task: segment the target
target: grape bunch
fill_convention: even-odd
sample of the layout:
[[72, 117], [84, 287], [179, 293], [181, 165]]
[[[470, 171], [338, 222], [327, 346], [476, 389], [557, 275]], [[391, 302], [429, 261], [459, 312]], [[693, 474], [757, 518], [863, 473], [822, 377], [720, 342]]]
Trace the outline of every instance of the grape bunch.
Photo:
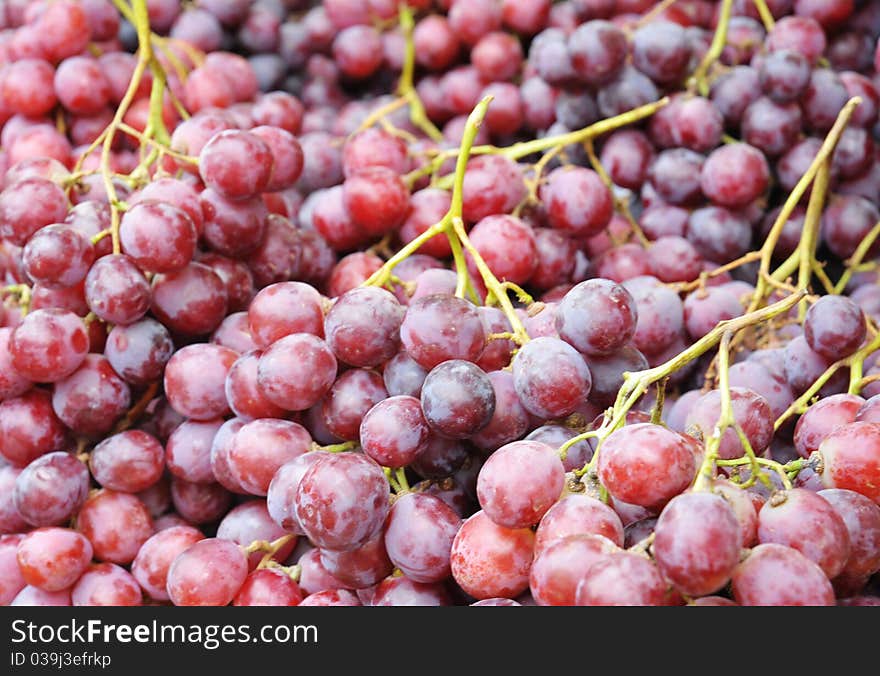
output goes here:
[[880, 4], [856, 0], [193, 0], [8, 0], [0, 12], [0, 605], [495, 605], [880, 605]]

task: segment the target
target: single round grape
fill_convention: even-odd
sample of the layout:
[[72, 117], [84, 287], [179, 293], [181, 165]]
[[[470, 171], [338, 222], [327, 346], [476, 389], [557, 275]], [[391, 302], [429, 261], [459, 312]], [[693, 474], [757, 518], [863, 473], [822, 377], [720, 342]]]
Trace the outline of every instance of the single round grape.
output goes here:
[[166, 328], [158, 322], [150, 318], [144, 318], [137, 322], [125, 326], [115, 325], [108, 335], [104, 354], [115, 372], [127, 382], [134, 385], [145, 385], [162, 377], [165, 365], [172, 355], [174, 350], [173, 342]]
[[386, 167], [377, 166], [362, 169], [347, 177], [343, 185], [343, 204], [354, 225], [361, 229], [362, 233], [369, 238], [380, 237], [400, 226], [408, 215], [410, 194], [401, 176]]
[[71, 312], [59, 309], [40, 309], [28, 314], [14, 330], [9, 339], [9, 349], [15, 369], [28, 380], [39, 382], [56, 382], [72, 374], [83, 362], [88, 352], [89, 344], [86, 329], [80, 318]]
[[512, 80], [521, 68], [523, 57], [522, 47], [518, 38], [500, 31], [496, 31], [484, 34], [471, 50], [471, 60], [476, 69], [485, 80], [494, 82]]
[[471, 362], [458, 359], [453, 359], [444, 362], [432, 369], [425, 379], [421, 394], [421, 405], [425, 419], [431, 428], [443, 436], [455, 439], [468, 437], [484, 428], [490, 421], [495, 409], [495, 396], [492, 384], [485, 372]]
[[286, 92], [274, 91], [260, 95], [252, 108], [251, 115], [256, 125], [275, 127], [296, 135], [300, 134], [302, 126], [304, 109], [303, 104], [294, 96]]
[[694, 206], [702, 200], [701, 180], [702, 170], [705, 159], [701, 154], [684, 148], [675, 148], [661, 151], [652, 162], [648, 173], [649, 183], [645, 184], [652, 186], [662, 200], [666, 203], [678, 206]]
[[204, 217], [204, 228], [203, 241], [215, 252], [234, 258], [250, 254], [258, 248], [265, 234], [267, 226], [268, 210], [263, 200], [257, 197], [234, 200], [229, 199], [211, 188], [207, 188], [199, 194]]
[[152, 519], [146, 506], [135, 495], [104, 489], [88, 498], [81, 508], [77, 517], [77, 529], [88, 538], [94, 549], [94, 555], [97, 560], [123, 564], [128, 564], [132, 562], [141, 546], [154, 532]]
[[73, 606], [137, 606], [142, 605], [142, 592], [135, 578], [125, 569], [115, 564], [109, 563], [92, 564], [79, 579], [71, 590], [71, 598]]
[[382, 377], [385, 383], [385, 388], [391, 396], [404, 394], [413, 397], [418, 397], [422, 391], [422, 385], [428, 372], [420, 366], [416, 362], [406, 351], [399, 352], [385, 363], [385, 367], [382, 372]]
[[61, 421], [76, 434], [82, 436], [98, 437], [110, 431], [115, 423], [124, 415], [131, 402], [130, 388], [115, 372], [106, 357], [95, 354], [88, 354], [82, 365], [72, 374], [55, 384], [52, 400], [53, 408]]
[[670, 235], [657, 238], [654, 243], [648, 250], [648, 256], [651, 273], [661, 281], [666, 283], [683, 282], [689, 282], [695, 280], [703, 270], [705, 261], [692, 243], [682, 236]]
[[605, 279], [594, 279], [579, 283], [566, 294], [558, 305], [555, 324], [560, 337], [580, 351], [590, 355], [607, 355], [616, 351], [631, 339], [635, 331], [638, 318], [635, 300], [625, 288]]
[[550, 173], [541, 187], [540, 195], [547, 213], [548, 222], [550, 226], [568, 235], [578, 237], [589, 237], [600, 233], [609, 223], [613, 212], [612, 195], [597, 173], [585, 168], [559, 168]]
[[588, 606], [661, 606], [668, 605], [667, 584], [654, 562], [640, 554], [628, 551], [619, 551], [602, 557], [592, 565], [576, 587], [575, 605]]
[[559, 339], [550, 337], [542, 337], [531, 340], [518, 351], [513, 360], [514, 385], [524, 407], [532, 414], [545, 419], [560, 418], [572, 414], [589, 394], [592, 382], [589, 370], [583, 358], [573, 347]]
[[33, 281], [64, 286], [71, 286], [77, 284], [83, 280], [95, 259], [95, 250], [89, 239], [79, 231], [67, 225], [54, 224], [40, 229], [29, 239], [22, 252], [22, 261], [25, 272]]
[[170, 473], [189, 482], [200, 483], [210, 483], [216, 481], [211, 464], [211, 451], [214, 438], [224, 421], [218, 419], [206, 421], [187, 420], [180, 424], [168, 437], [165, 452], [166, 464]]
[[400, 328], [401, 342], [404, 348], [422, 368], [430, 370], [442, 362], [453, 359], [477, 360], [485, 347], [486, 337], [482, 322], [476, 308], [465, 300], [453, 296], [431, 295], [415, 300], [407, 309]]
[[773, 494], [759, 512], [758, 538], [761, 543], [776, 543], [795, 549], [822, 568], [829, 580], [839, 574], [846, 564], [850, 549], [849, 535], [844, 521], [827, 501], [807, 489], [796, 488]]
[[833, 588], [821, 568], [796, 550], [779, 544], [759, 544], [751, 550], [750, 554], [734, 571], [731, 586], [734, 598], [741, 606], [827, 606], [835, 604]]
[[229, 412], [228, 404], [225, 396], [225, 383], [228, 373], [238, 356], [233, 350], [216, 345], [203, 343], [198, 343], [184, 347], [176, 352], [167, 363], [164, 376], [165, 393], [171, 406], [182, 415], [198, 420], [208, 420], [225, 415]]
[[535, 533], [535, 553], [539, 554], [556, 542], [570, 536], [586, 535], [602, 536], [619, 547], [624, 545], [624, 529], [620, 519], [611, 507], [588, 495], [575, 493], [566, 495], [553, 504], [541, 519]]
[[136, 322], [146, 313], [150, 306], [151, 296], [150, 284], [131, 258], [122, 253], [100, 257], [88, 272], [85, 281], [85, 296], [89, 309], [101, 319], [109, 323], [126, 325]]
[[864, 496], [852, 491], [841, 489], [825, 489], [816, 493], [828, 502], [843, 520], [849, 534], [850, 552], [842, 575], [870, 575], [880, 569], [880, 507]]
[[856, 127], [845, 129], [832, 156], [832, 167], [841, 180], [849, 180], [858, 178], [864, 175], [872, 168], [875, 155], [875, 143], [867, 130]]
[[530, 529], [510, 529], [497, 525], [481, 510], [464, 521], [453, 541], [450, 557], [452, 576], [464, 591], [479, 600], [497, 597], [515, 597], [528, 588], [529, 576], [533, 556], [534, 534]]
[[366, 456], [350, 453], [324, 455], [306, 471], [296, 490], [295, 499], [295, 515], [309, 539], [321, 547], [342, 550], [351, 550], [369, 540], [379, 532], [389, 509], [389, 486], [381, 467]]
[[87, 498], [89, 487], [89, 475], [86, 466], [69, 453], [55, 452], [40, 457], [26, 467], [16, 478], [12, 496], [12, 500], [17, 512], [24, 521], [34, 526], [53, 526], [65, 523], [75, 515]]
[[693, 478], [695, 470], [694, 456], [688, 443], [682, 436], [661, 426], [650, 423], [639, 423], [626, 426], [613, 432], [602, 445], [598, 463], [599, 479], [612, 496], [625, 502], [647, 507], [662, 505], [687, 488]]
[[590, 86], [607, 84], [619, 74], [625, 64], [627, 53], [627, 41], [625, 33], [619, 28], [610, 22], [602, 20], [592, 20], [581, 25], [568, 37], [567, 47], [571, 62], [571, 66], [578, 79]]
[[594, 534], [573, 534], [556, 539], [537, 552], [531, 567], [529, 588], [536, 603], [542, 606], [576, 606], [576, 600], [578, 585], [588, 574], [593, 565], [602, 560], [617, 549], [614, 544], [604, 537]]
[[216, 522], [228, 511], [232, 501], [232, 495], [224, 486], [218, 483], [192, 483], [176, 477], [172, 477], [171, 486], [171, 494], [173, 506], [176, 511], [188, 524], [203, 524]]
[[53, 85], [54, 77], [54, 70], [51, 65], [41, 58], [23, 58], [11, 63], [4, 76], [2, 83], [2, 97], [7, 108], [35, 118], [48, 114], [57, 103], [56, 93]]
[[693, 492], [676, 496], [663, 508], [656, 526], [652, 553], [662, 573], [679, 591], [692, 596], [701, 596], [715, 592], [729, 580], [739, 561], [741, 542], [740, 527], [733, 510], [723, 497], [709, 493]]
[[816, 352], [827, 358], [835, 361], [849, 355], [861, 346], [866, 334], [865, 318], [860, 308], [850, 299], [843, 296], [828, 295], [821, 298], [808, 309], [804, 324], [804, 336], [811, 348]]
[[323, 314], [321, 296], [312, 286], [299, 282], [282, 282], [265, 287], [255, 296], [248, 309], [248, 324], [255, 343], [264, 350], [281, 337], [295, 333], [308, 333], [323, 337]]
[[483, 155], [470, 160], [465, 173], [463, 188], [463, 216], [466, 221], [475, 223], [490, 215], [509, 213], [525, 198], [526, 190], [520, 165], [510, 159], [500, 155]]
[[393, 468], [404, 467], [415, 461], [426, 448], [431, 434], [430, 429], [422, 413], [420, 401], [414, 397], [404, 395], [390, 397], [374, 405], [364, 416], [360, 426], [359, 439], [365, 453], [381, 465]]
[[633, 65], [658, 84], [674, 84], [680, 82], [686, 74], [691, 57], [691, 51], [684, 28], [676, 23], [670, 21], [656, 20], [639, 27], [633, 34]]
[[193, 221], [182, 208], [163, 202], [139, 202], [123, 214], [120, 226], [120, 241], [124, 252], [144, 271], [158, 273], [172, 272], [184, 267], [192, 260], [195, 250], [197, 235]]
[[273, 157], [269, 146], [258, 136], [249, 132], [236, 130], [218, 132], [203, 148], [199, 155], [199, 173], [206, 186], [216, 191], [226, 198], [235, 200], [252, 197], [266, 190], [272, 173]]
[[727, 289], [719, 287], [694, 290], [684, 300], [684, 322], [688, 333], [694, 340], [698, 340], [707, 334], [721, 322], [740, 316], [743, 312], [743, 308], [736, 296]]
[[371, 26], [356, 25], [347, 27], [341, 30], [333, 41], [332, 50], [333, 57], [341, 72], [346, 76], [353, 79], [363, 79], [372, 75], [380, 68], [383, 58], [382, 44], [380, 34]]
[[169, 568], [177, 556], [204, 537], [200, 531], [190, 526], [174, 526], [160, 531], [153, 535], [140, 547], [131, 567], [132, 574], [146, 594], [156, 601], [168, 601], [169, 597], [166, 587]]
[[717, 204], [730, 208], [738, 208], [746, 206], [765, 192], [769, 184], [769, 168], [762, 152], [747, 144], [732, 144], [722, 146], [711, 153], [702, 167], [701, 178], [701, 187], [704, 194]]
[[106, 438], [93, 449], [89, 457], [89, 467], [96, 481], [105, 488], [132, 493], [140, 492], [157, 483], [162, 475], [164, 468], [165, 454], [162, 446], [156, 438], [140, 430], [128, 430]]
[[349, 290], [338, 298], [326, 316], [323, 329], [328, 344], [340, 361], [355, 367], [375, 367], [387, 361], [399, 351], [400, 332], [405, 310], [389, 292], [374, 286]]
[[450, 554], [454, 538], [461, 524], [459, 516], [439, 498], [424, 493], [409, 493], [396, 500], [389, 513], [384, 536], [385, 547], [392, 562], [411, 580], [422, 583], [440, 582], [450, 575]]
[[762, 88], [770, 98], [778, 102], [786, 102], [796, 100], [805, 91], [810, 79], [810, 64], [806, 57], [794, 50], [779, 50], [768, 54], [761, 64], [759, 70], [759, 77]]
[[[375, 166], [384, 166], [400, 174], [406, 173], [409, 169], [409, 162], [406, 145], [403, 140], [378, 127], [372, 127], [355, 134], [348, 138], [343, 148], [343, 170], [346, 177], [354, 174], [359, 170]], [[308, 166], [308, 152], [305, 166]], [[340, 181], [335, 181], [330, 185], [334, 185]]]
[[528, 441], [516, 441], [502, 447], [493, 453], [481, 468], [477, 482], [477, 495], [485, 514], [497, 524], [512, 529], [535, 525], [558, 499], [564, 486], [564, 468], [555, 449], [540, 442]]
[[206, 538], [195, 543], [178, 555], [168, 570], [167, 579], [167, 591], [172, 604], [180, 606], [226, 606], [231, 602], [244, 583], [248, 573], [247, 559], [239, 546], [232, 542], [218, 538]]
[[550, 289], [560, 284], [567, 283], [571, 278], [575, 268], [577, 254], [574, 241], [559, 231], [548, 228], [535, 228], [535, 239], [537, 264], [529, 281], [530, 285], [543, 290]]
[[67, 430], [55, 413], [52, 407], [50, 394], [44, 390], [32, 389], [17, 397], [0, 402], [0, 436], [3, 440], [3, 444], [0, 448], [0, 455], [15, 466], [24, 467], [41, 456], [54, 450], [66, 448]]
[[767, 49], [771, 52], [789, 49], [800, 53], [807, 58], [811, 65], [815, 64], [826, 48], [826, 37], [820, 24], [811, 17], [787, 16], [778, 20], [767, 36]]
[[298, 584], [282, 571], [269, 568], [264, 568], [250, 573], [233, 600], [233, 606], [296, 606], [303, 600], [304, 595]]
[[372, 253], [358, 251], [347, 255], [340, 259], [331, 269], [326, 284], [329, 296], [337, 297], [350, 290], [361, 285], [371, 276], [381, 268], [383, 263], [382, 259]]
[[310, 334], [298, 333], [283, 337], [274, 343], [261, 355], [258, 365], [258, 384], [267, 398], [273, 403], [286, 410], [305, 410], [317, 403], [330, 389], [335, 379], [337, 370], [337, 362], [332, 352], [324, 341]]
[[644, 354], [653, 355], [670, 346], [680, 333], [684, 320], [684, 308], [678, 294], [655, 278], [647, 276], [640, 276], [624, 281], [623, 286], [629, 293], [634, 302], [637, 320], [634, 333], [632, 335], [632, 344]]
[[209, 334], [217, 328], [226, 314], [228, 301], [225, 286], [221, 278], [209, 266], [199, 263], [190, 263], [177, 271], [154, 275], [152, 286], [152, 313], [172, 331], [187, 336], [197, 336]]
[[282, 465], [309, 450], [312, 440], [306, 429], [297, 423], [278, 419], [267, 418], [255, 420], [246, 424], [237, 431], [227, 459], [229, 469], [236, 482], [247, 492], [254, 495], [266, 495], [271, 480], [275, 473]]
[[85, 570], [92, 558], [92, 545], [83, 535], [66, 528], [49, 527], [36, 529], [27, 534], [18, 545], [17, 558], [21, 573], [26, 583], [47, 592], [57, 592], [72, 586]]
[[[472, 243], [494, 275], [500, 280], [522, 285], [528, 282], [536, 267], [537, 250], [534, 231], [529, 225], [517, 217], [505, 214], [498, 214], [485, 217], [476, 224], [469, 234]], [[479, 274], [476, 264], [472, 258], [468, 258], [468, 266], [472, 277], [477, 278]]]

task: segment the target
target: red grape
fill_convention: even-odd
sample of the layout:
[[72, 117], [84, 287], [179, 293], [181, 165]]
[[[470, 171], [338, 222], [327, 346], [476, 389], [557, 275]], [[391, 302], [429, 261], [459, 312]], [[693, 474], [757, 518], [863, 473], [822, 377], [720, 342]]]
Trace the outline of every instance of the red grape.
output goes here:
[[453, 578], [464, 591], [479, 600], [497, 597], [513, 597], [527, 589], [533, 554], [534, 534], [530, 529], [510, 529], [496, 525], [483, 511], [479, 511], [464, 522], [453, 540], [450, 559]]
[[734, 570], [731, 586], [735, 600], [742, 606], [826, 606], [835, 604], [834, 593], [831, 585], [821, 568], [796, 550], [779, 544], [761, 544], [751, 550], [750, 555]]
[[246, 557], [239, 546], [229, 541], [217, 538], [208, 538], [194, 543], [176, 557], [168, 570], [167, 579], [167, 590], [171, 601], [177, 606], [226, 606], [232, 601], [246, 580], [248, 569]]
[[366, 456], [349, 453], [324, 455], [306, 471], [296, 490], [295, 499], [295, 514], [307, 536], [320, 547], [342, 550], [355, 549], [378, 533], [389, 510], [388, 483], [380, 466]]

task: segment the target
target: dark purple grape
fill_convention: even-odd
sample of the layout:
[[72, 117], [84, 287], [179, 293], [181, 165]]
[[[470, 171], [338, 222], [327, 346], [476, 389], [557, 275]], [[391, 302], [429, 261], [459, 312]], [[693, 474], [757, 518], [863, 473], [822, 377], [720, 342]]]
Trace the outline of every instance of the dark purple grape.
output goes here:
[[491, 381], [485, 373], [473, 363], [462, 360], [449, 360], [440, 364], [429, 372], [422, 387], [421, 398], [422, 409], [426, 420], [433, 430], [448, 438], [466, 438], [483, 429], [490, 421], [495, 409], [495, 396]]

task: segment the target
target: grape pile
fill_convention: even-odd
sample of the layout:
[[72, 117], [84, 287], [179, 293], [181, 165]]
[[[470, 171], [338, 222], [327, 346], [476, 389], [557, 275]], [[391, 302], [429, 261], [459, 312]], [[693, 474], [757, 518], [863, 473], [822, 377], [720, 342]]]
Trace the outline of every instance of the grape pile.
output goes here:
[[880, 605], [880, 3], [855, 0], [193, 0], [8, 0], [0, 12], [0, 605]]

